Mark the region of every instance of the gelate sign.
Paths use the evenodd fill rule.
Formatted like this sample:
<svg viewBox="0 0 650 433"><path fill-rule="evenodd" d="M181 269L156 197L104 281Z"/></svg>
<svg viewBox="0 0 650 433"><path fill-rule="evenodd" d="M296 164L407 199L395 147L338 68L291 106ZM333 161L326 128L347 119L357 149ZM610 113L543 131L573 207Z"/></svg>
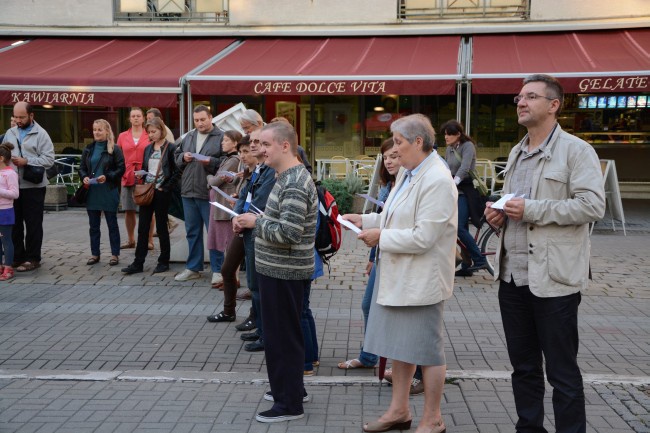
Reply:
<svg viewBox="0 0 650 433"><path fill-rule="evenodd" d="M610 92L633 91L641 91L649 89L649 76L635 76L633 77L616 77L594 78L585 78L578 83L580 91L585 93L592 92Z"/></svg>

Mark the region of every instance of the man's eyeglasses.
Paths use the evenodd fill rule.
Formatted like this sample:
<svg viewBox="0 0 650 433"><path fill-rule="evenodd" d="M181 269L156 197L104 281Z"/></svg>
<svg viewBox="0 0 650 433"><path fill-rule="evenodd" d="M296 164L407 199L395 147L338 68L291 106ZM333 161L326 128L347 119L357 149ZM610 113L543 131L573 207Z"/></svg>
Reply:
<svg viewBox="0 0 650 433"><path fill-rule="evenodd" d="M252 142L250 143L257 144L261 144L261 141L258 139L254 139L250 141Z"/></svg>
<svg viewBox="0 0 650 433"><path fill-rule="evenodd" d="M513 100L515 104L518 104L521 100L532 101L533 101L539 98L544 98L548 100L552 100L559 99L554 97L549 97L542 95L537 94L533 92L531 92L524 95L519 95L515 96Z"/></svg>

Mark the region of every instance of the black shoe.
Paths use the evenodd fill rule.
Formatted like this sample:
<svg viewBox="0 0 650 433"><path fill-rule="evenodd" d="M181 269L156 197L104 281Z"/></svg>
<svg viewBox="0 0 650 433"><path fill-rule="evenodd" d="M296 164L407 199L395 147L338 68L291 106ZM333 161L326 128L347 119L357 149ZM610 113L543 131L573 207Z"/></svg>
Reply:
<svg viewBox="0 0 650 433"><path fill-rule="evenodd" d="M154 270L153 270L152 274L160 273L165 272L169 270L169 265L158 263Z"/></svg>
<svg viewBox="0 0 650 433"><path fill-rule="evenodd" d="M259 338L259 334L256 332L252 332L250 333L245 333L240 335L240 339L244 341L257 341Z"/></svg>
<svg viewBox="0 0 650 433"><path fill-rule="evenodd" d="M235 329L239 331L250 331L256 328L255 322L249 317L246 319L241 323L235 326Z"/></svg>
<svg viewBox="0 0 650 433"><path fill-rule="evenodd" d="M470 272L478 271L484 269L488 269L488 265L487 261L485 262L476 264L476 263L472 266L467 268L466 270Z"/></svg>
<svg viewBox="0 0 650 433"><path fill-rule="evenodd" d="M267 391L264 395L264 400L273 402L275 401L271 392L272 391ZM310 401L310 396L305 392L303 396L302 402L305 403Z"/></svg>
<svg viewBox="0 0 650 433"><path fill-rule="evenodd" d="M461 269L457 271L456 270L455 275L457 277L469 277L473 276L473 272L466 269Z"/></svg>
<svg viewBox="0 0 650 433"><path fill-rule="evenodd" d="M250 343L246 344L244 347L245 350L249 352L254 352L263 351L264 349L264 343L262 340L258 339L257 341Z"/></svg>
<svg viewBox="0 0 650 433"><path fill-rule="evenodd" d="M130 265L122 269L121 271L126 274L129 275L143 272L143 267L132 264L130 264Z"/></svg>
<svg viewBox="0 0 650 433"><path fill-rule="evenodd" d="M220 314L207 316L207 321L212 323L221 322L233 322L237 319L235 315L227 315L223 312L218 313Z"/></svg>
<svg viewBox="0 0 650 433"><path fill-rule="evenodd" d="M271 410L264 411L257 414L255 418L258 422L267 423L271 423L287 421L293 420L300 419L304 417L304 413L296 414L290 414L278 411L274 409L269 409Z"/></svg>

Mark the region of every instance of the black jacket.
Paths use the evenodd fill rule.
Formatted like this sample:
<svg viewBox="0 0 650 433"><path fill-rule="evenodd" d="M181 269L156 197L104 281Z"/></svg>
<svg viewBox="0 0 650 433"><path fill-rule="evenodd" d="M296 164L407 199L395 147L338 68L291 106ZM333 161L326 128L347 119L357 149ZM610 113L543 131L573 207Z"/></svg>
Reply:
<svg viewBox="0 0 650 433"><path fill-rule="evenodd" d="M123 153L120 147L115 144L113 154L109 155L107 151L102 152L102 158L100 162L103 168L103 173L107 180L107 182L112 188L119 187L121 183L121 179L125 171L125 163ZM78 172L82 182L85 177L91 178L96 176L92 173L93 167L91 167L90 158L94 149L96 142L93 142L84 149L81 157L81 161Z"/></svg>
<svg viewBox="0 0 650 433"><path fill-rule="evenodd" d="M174 157L176 146L172 143L166 141L164 145L161 148L161 152L164 152L164 158L161 164L161 174L164 178L160 188L165 192L171 192L177 185L181 175L181 171L177 167L174 161ZM153 152L153 143L151 143L144 149L142 170L148 171L148 162ZM168 146L166 150L164 146Z"/></svg>

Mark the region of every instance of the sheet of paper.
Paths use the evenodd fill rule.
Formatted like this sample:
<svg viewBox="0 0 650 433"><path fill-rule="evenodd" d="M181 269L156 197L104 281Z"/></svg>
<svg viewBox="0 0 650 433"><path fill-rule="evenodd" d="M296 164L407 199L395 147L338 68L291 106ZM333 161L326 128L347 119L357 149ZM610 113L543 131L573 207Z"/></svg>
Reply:
<svg viewBox="0 0 650 433"><path fill-rule="evenodd" d="M216 202L210 202L211 205L215 206L233 216L237 216L240 214L238 214L228 207Z"/></svg>
<svg viewBox="0 0 650 433"><path fill-rule="evenodd" d="M260 215L264 215L264 212L262 211L257 207L251 203L250 202L250 206L249 211L253 211L252 212ZM250 209L251 207L252 209L252 210Z"/></svg>
<svg viewBox="0 0 650 433"><path fill-rule="evenodd" d="M216 176L221 177L226 177L230 179L231 179L235 178L237 173L230 171L218 171L216 174Z"/></svg>
<svg viewBox="0 0 650 433"><path fill-rule="evenodd" d="M355 225L348 221L344 219L343 219L341 215L338 215L337 220L340 224L358 234L362 231Z"/></svg>
<svg viewBox="0 0 650 433"><path fill-rule="evenodd" d="M209 161L211 157L197 153L193 153L191 154L194 159L200 161Z"/></svg>
<svg viewBox="0 0 650 433"><path fill-rule="evenodd" d="M144 170L135 170L134 173L137 176L144 176L148 174L148 172Z"/></svg>
<svg viewBox="0 0 650 433"><path fill-rule="evenodd" d="M222 196L228 201L232 203L236 203L236 199L232 197L219 188L215 186L211 186L211 188Z"/></svg>
<svg viewBox="0 0 650 433"><path fill-rule="evenodd" d="M503 208L506 202L513 198L517 197L518 198L525 198L527 194L522 194L517 196L512 193L508 193L510 194L506 194L500 198L497 202L493 203L490 207L493 209L503 210Z"/></svg>
<svg viewBox="0 0 650 433"><path fill-rule="evenodd" d="M90 185L94 184L98 184L98 182L97 178L91 178L89 179L89 183Z"/></svg>
<svg viewBox="0 0 650 433"><path fill-rule="evenodd" d="M358 196L365 199L370 202L382 208L384 207L384 202L382 201L380 201L372 197L367 194L355 194Z"/></svg>

